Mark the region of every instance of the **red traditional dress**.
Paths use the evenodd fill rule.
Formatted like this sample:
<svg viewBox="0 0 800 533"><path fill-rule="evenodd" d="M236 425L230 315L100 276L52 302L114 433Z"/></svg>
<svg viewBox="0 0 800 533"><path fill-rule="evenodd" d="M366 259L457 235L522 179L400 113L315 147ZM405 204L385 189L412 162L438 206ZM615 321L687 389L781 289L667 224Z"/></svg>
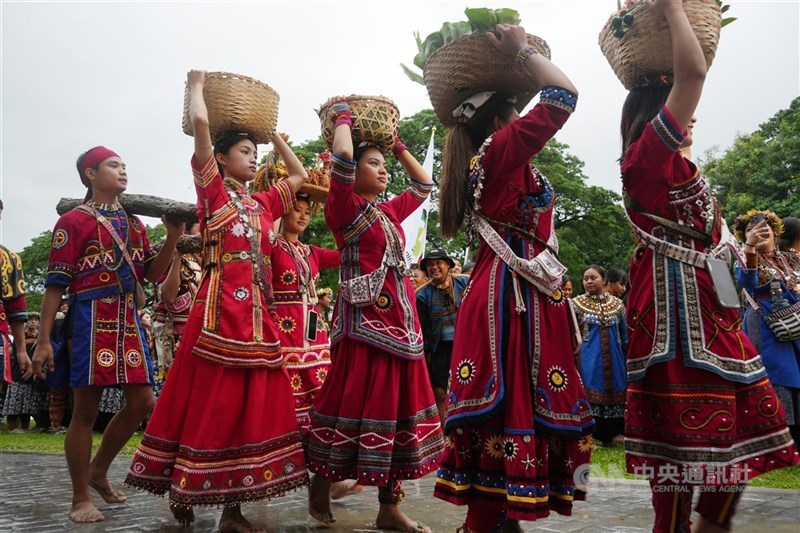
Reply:
<svg viewBox="0 0 800 533"><path fill-rule="evenodd" d="M9 337L11 333L10 324L14 322L26 322L28 319L25 295L25 285L21 259L17 254L0 245L0 284L0 322L0 382L12 383L12 376L11 372L12 366L11 358L13 350Z"/></svg>
<svg viewBox="0 0 800 533"><path fill-rule="evenodd" d="M50 260L45 286L60 286L69 289L69 310L59 333L59 351L55 358L69 361L70 387L76 387L153 383L153 367L145 334L138 315L134 297L136 280L142 281L153 257L145 227L137 217L127 215L119 204L96 204L91 202L77 207L59 217L53 232ZM135 268L135 274L104 222L105 218L126 248ZM66 350L71 339L71 350Z"/></svg>
<svg viewBox="0 0 800 533"><path fill-rule="evenodd" d="M478 508L496 518L505 510L509 519L532 520L548 516L550 509L569 516L575 492L573 479L579 466L587 474L591 446L585 435L593 430L594 422L574 360L569 325L569 307L559 288L562 268L547 294L511 269L482 237L475 266L457 317L447 404L446 447L435 488L435 496L458 505L470 505L466 526L479 530L490 529L498 524L470 524L471 516ZM566 90L552 87L543 89L540 101L529 113L503 128L486 141L474 161L469 187L476 201L470 226L484 220L494 228L496 238L506 244L516 256L526 259L538 258L545 248L557 250L553 220L554 192L549 182L529 163L569 118L577 98Z"/></svg>
<svg viewBox="0 0 800 533"><path fill-rule="evenodd" d="M621 171L628 206L627 210L640 244L630 264L631 288L627 302L629 336L626 432L627 471L648 476L654 484L712 485L737 484L774 469L800 463L785 424L784 412L766 375L762 360L742 331L738 310L719 306L709 276L701 265L705 253L726 257L729 251L740 253L723 220L707 182L699 174L698 169L677 150L685 138L665 107L645 128L640 138L628 147Z"/></svg>
<svg viewBox="0 0 800 533"><path fill-rule="evenodd" d="M363 485L378 485L392 494L399 480L420 478L432 470L442 447L440 422L428 379L419 322L413 302L414 294L403 259L403 238L400 223L424 201L433 186L415 182L399 196L379 204L370 203L353 192L356 163L334 155L330 190L325 209L325 218L335 237L341 256L340 284L334 314L331 339L333 365L312 409L307 451L310 470L332 481L354 479Z"/></svg>
<svg viewBox="0 0 800 533"><path fill-rule="evenodd" d="M277 308L274 316L278 327L281 348L295 401L295 410L301 431L306 432L309 424L309 413L315 397L325 380L330 366L330 342L322 317L318 315L316 288L320 270L339 266L339 252L310 245L306 245L298 241L290 242L280 235L272 251L273 283ZM315 325L310 322L312 316L316 316ZM313 326L313 331L308 330Z"/></svg>
<svg viewBox="0 0 800 533"><path fill-rule="evenodd" d="M274 241L273 220L293 208L294 194L290 183L282 182L266 192L250 195L236 180L223 180L213 157L202 165L192 158L204 246L204 273L176 358L125 482L159 495L168 491L170 501L180 506L229 505L279 496L308 482L288 377L283 367L276 325L269 311L274 308L269 255Z"/></svg>

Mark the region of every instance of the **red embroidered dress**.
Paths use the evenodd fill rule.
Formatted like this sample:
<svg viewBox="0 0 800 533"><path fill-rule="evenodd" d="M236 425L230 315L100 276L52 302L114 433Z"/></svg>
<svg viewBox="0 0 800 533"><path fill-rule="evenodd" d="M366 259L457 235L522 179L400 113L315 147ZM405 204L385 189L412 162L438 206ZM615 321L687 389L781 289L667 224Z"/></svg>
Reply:
<svg viewBox="0 0 800 533"><path fill-rule="evenodd" d="M25 295L25 285L21 259L17 254L0 245L0 275L2 276L0 290L0 385L4 381L8 383L12 383L11 365L12 345L9 337L11 332L10 324L17 321L26 322L28 318Z"/></svg>
<svg viewBox="0 0 800 533"><path fill-rule="evenodd" d="M699 483L715 484L738 475L741 481L775 469L800 462L785 424L784 412L766 375L760 357L741 329L738 310L719 306L707 271L649 248L639 233L640 244L630 264L631 288L627 302L629 336L626 435L627 471L657 477L663 465L681 465L683 472L676 472L672 483L683 481L688 470L699 476ZM634 209L627 209L631 220L646 233L676 245L679 250L724 253L728 233L707 182L700 175L697 168L678 151L684 137L665 107L645 128L641 138L628 147L621 170L625 191L645 211L712 237L707 244L674 231Z"/></svg>
<svg viewBox="0 0 800 533"><path fill-rule="evenodd" d="M307 430L311 406L328 373L330 365L330 344L322 317L317 315L314 341L308 340L309 317L311 312L318 313L317 306L316 286L320 270L337 267L339 263L339 252L310 245L306 245L298 241L290 242L279 235L272 251L272 263L273 281L276 303L275 319L278 327L281 348L295 401L295 410L301 431Z"/></svg>
<svg viewBox="0 0 800 533"><path fill-rule="evenodd" d="M568 306L560 291L549 297L519 275L515 283L511 270L482 238L474 269L457 315L447 403L446 446L434 491L436 497L458 505L480 506L485 509L506 510L508 519L533 520L547 516L550 509L569 516L575 494L573 476L578 466L588 469L590 446L584 435L591 432L594 423L575 362L570 338ZM553 222L554 192L549 182L531 166L530 160L564 124L574 109L576 97L561 88L544 88L539 104L524 116L495 133L484 145L474 160L470 191L479 202L478 208L517 256L530 259L544 250L543 242L555 243Z"/></svg>
<svg viewBox="0 0 800 533"><path fill-rule="evenodd" d="M226 505L277 497L308 482L290 387L280 352L277 327L269 312L274 305L269 257L274 239L273 220L293 208L294 194L289 182L283 182L267 191L250 196L237 181L222 179L213 157L202 166L192 159L204 247L204 273L175 359L125 483L158 494L169 492L170 501L181 506Z"/></svg>
<svg viewBox="0 0 800 533"><path fill-rule="evenodd" d="M356 163L334 155L330 190L324 216L335 237L341 256L340 283L333 321L331 370L312 409L307 451L310 470L332 481L355 479L362 485L392 486L396 480L420 478L432 470L442 447L440 423L427 375L419 322L413 302L414 292L404 267L401 222L424 201L433 186L414 182L404 193L386 202L374 205L353 193ZM376 271L384 261L387 245L391 247L387 273L372 302L357 307L343 298L343 284L352 279Z"/></svg>
<svg viewBox="0 0 800 533"><path fill-rule="evenodd" d="M150 247L145 227L137 217L127 215L119 204L84 204L62 215L56 223L53 233L49 265L45 285L67 287L70 296L69 311L59 334L61 348L55 357L69 362L70 387L152 383L152 363L146 338L138 314L134 298L136 280L142 281L154 254ZM135 276L115 240L104 226L100 217L105 217L126 247L135 268ZM66 347L69 340L73 346L68 355Z"/></svg>

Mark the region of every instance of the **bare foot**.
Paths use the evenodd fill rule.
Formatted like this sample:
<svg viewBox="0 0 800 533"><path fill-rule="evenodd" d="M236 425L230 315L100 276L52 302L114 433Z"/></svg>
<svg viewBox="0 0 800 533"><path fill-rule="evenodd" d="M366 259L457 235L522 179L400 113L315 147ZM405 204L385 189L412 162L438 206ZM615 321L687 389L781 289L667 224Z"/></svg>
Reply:
<svg viewBox="0 0 800 533"><path fill-rule="evenodd" d="M234 507L225 507L219 522L218 527L220 533L268 533L265 528L254 527L241 513L240 506Z"/></svg>
<svg viewBox="0 0 800 533"><path fill-rule="evenodd" d="M308 513L316 520L325 524L333 524L336 520L331 511L330 506L330 501L331 483L320 476L313 476L309 485L309 502Z"/></svg>
<svg viewBox="0 0 800 533"><path fill-rule="evenodd" d="M195 518L192 507L181 507L174 504L170 502L170 510L180 526L188 526L193 523Z"/></svg>
<svg viewBox="0 0 800 533"><path fill-rule="evenodd" d="M75 502L73 504L69 517L72 522L79 523L87 523L100 522L105 520L104 516L99 511L90 500L89 501Z"/></svg>
<svg viewBox="0 0 800 533"><path fill-rule="evenodd" d="M350 495L359 493L363 491L364 487L355 480L347 480L334 483L331 486L330 494L331 500L338 500Z"/></svg>
<svg viewBox="0 0 800 533"><path fill-rule="evenodd" d="M432 533L429 527L412 520L399 510L397 505L382 504L376 519L376 527L379 529L385 529L410 533Z"/></svg>
<svg viewBox="0 0 800 533"><path fill-rule="evenodd" d="M125 503L127 500L127 496L122 492L113 488L110 484L107 478L90 478L88 485L96 491L106 503L112 504L119 503Z"/></svg>

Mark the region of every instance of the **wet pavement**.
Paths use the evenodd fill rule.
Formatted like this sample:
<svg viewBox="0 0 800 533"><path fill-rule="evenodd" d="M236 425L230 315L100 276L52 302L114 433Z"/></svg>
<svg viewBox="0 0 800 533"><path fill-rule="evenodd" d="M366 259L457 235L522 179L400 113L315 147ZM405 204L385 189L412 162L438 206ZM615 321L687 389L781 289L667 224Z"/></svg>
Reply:
<svg viewBox="0 0 800 533"><path fill-rule="evenodd" d="M40 533L73 530L83 533L108 532L214 532L219 518L220 509L195 509L196 521L192 527L178 528L169 510L167 500L124 487L129 498L126 504L105 505L97 496L95 501L107 519L103 523L76 525L68 521L71 493L66 464L62 455L9 452L0 452L0 532L20 531ZM648 485L644 481L593 477L587 502L576 502L571 517L555 515L534 523L523 523L524 531L585 532L651 532L653 516ZM363 492L332 504L338 522L330 526L321 525L308 516L306 491L302 490L270 502L244 505L243 512L255 525L266 526L272 532L294 533L315 531L330 533L377 531L374 521L378 506L376 489L368 486ZM741 500L734 522L734 529L740 531L768 531L772 533L800 533L800 490L748 488ZM421 480L403 483L406 497L400 506L410 517L426 524L435 532L453 532L463 521L466 510L432 498L434 476L430 475ZM112 466L109 478L114 486L120 486L130 464L130 457L119 457Z"/></svg>

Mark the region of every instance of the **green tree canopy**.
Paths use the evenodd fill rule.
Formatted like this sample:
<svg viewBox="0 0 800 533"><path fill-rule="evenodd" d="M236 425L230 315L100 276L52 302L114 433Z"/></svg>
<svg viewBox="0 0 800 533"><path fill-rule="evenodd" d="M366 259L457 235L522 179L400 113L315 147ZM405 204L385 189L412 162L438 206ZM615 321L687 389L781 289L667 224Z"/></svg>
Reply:
<svg viewBox="0 0 800 533"><path fill-rule="evenodd" d="M730 149L720 156L717 149L709 150L701 160L700 166L708 179L726 220L732 222L736 216L750 209L771 209L782 217L800 215L800 97L793 100L788 109L781 110L751 134L739 135Z"/></svg>

